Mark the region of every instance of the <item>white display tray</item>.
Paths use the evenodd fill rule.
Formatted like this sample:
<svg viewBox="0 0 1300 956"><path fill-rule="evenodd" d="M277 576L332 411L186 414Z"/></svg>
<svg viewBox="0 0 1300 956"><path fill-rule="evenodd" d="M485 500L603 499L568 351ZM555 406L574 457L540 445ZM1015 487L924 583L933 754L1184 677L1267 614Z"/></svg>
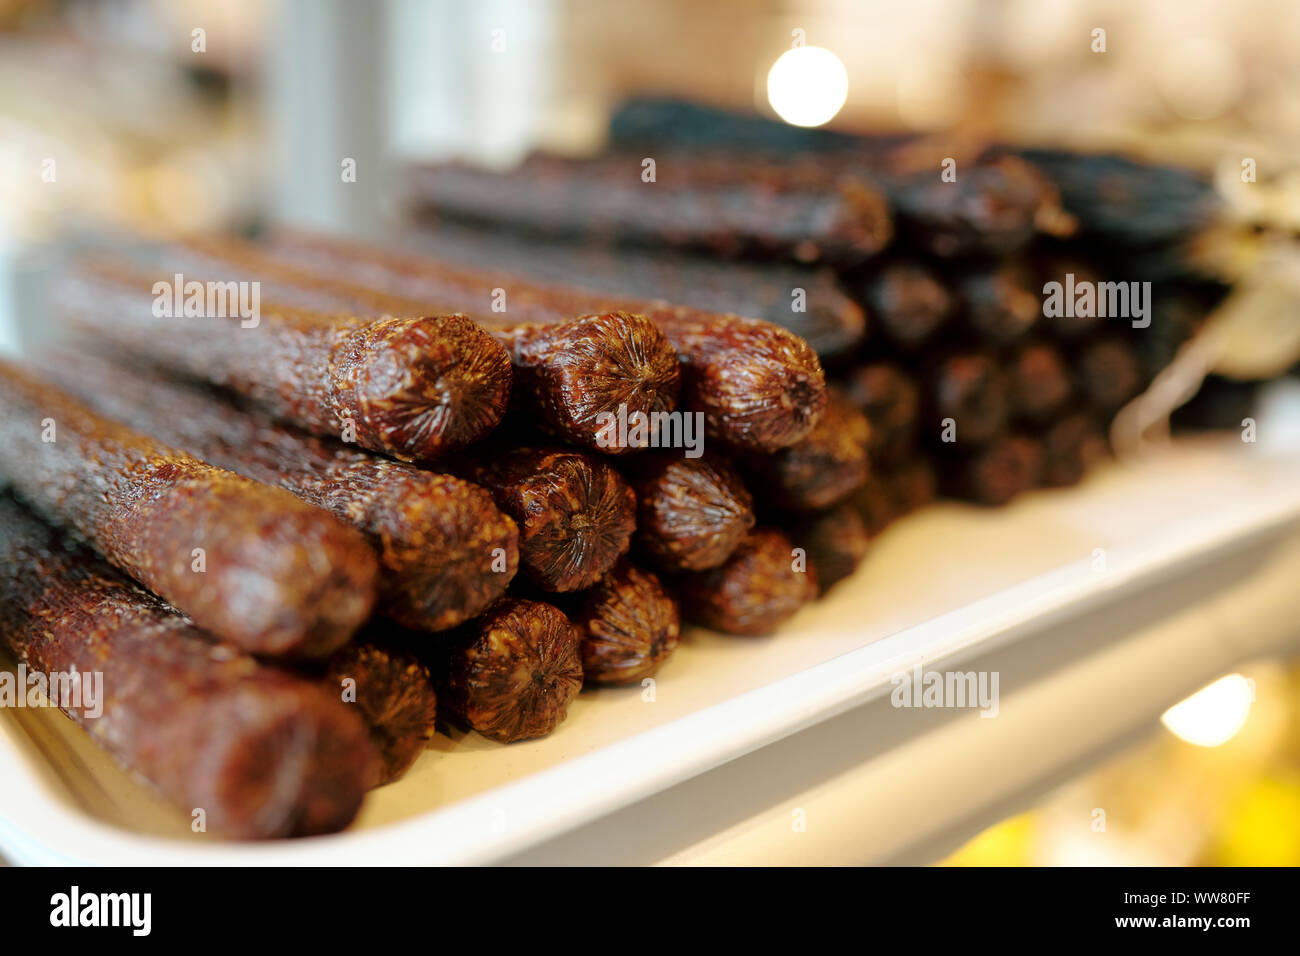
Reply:
<svg viewBox="0 0 1300 956"><path fill-rule="evenodd" d="M504 858L863 703L890 688L890 675L1016 639L1238 548L1252 547L1300 526L1300 461L1266 456L1236 441L1200 441L1168 449L1143 463L1105 466L1075 490L1034 493L998 511L941 503L899 522L882 535L859 572L768 638L739 638L693 630L657 678L652 702L640 687L585 691L549 739L502 746L471 735L439 737L403 779L371 794L356 824L344 834L302 840L239 844L189 832L189 820L117 769L74 724L56 711L29 709L0 711L0 855L15 863L274 864L484 863Z"/></svg>

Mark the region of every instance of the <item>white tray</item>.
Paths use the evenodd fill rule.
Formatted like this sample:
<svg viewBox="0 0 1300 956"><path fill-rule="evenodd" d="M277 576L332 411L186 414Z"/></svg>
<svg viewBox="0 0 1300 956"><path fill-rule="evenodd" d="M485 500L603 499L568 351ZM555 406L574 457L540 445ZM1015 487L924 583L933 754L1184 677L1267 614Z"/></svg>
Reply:
<svg viewBox="0 0 1300 956"><path fill-rule="evenodd" d="M1224 553L1276 537L1300 524L1300 461L1266 457L1235 442L1199 442L1171 449L1143 464L1105 467L1076 490L1036 493L996 512L944 503L899 522L882 536L859 572L770 638L732 638L695 630L658 677L654 702L643 701L641 688L584 692L557 733L544 740L501 747L472 735L438 739L403 779L370 795L357 823L345 834L302 840L240 845L189 831L188 820L115 768L68 719L48 709L0 711L0 855L15 863L258 864L477 863L501 859L867 701L888 688L893 673L1009 641ZM1096 549L1105 550L1105 570L1097 570Z"/></svg>

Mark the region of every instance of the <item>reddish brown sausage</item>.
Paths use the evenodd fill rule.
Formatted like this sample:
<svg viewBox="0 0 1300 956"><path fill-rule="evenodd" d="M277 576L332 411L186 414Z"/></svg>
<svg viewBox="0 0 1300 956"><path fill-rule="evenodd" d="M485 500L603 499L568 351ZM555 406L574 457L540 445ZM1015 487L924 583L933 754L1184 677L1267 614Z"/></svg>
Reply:
<svg viewBox="0 0 1300 956"><path fill-rule="evenodd" d="M503 742L546 736L565 718L568 706L582 687L583 672L577 631L557 608L545 603L507 597L501 600L480 618L453 634L444 645L430 649L432 668L439 686L439 699L450 714L470 728L491 739Z"/></svg>
<svg viewBox="0 0 1300 956"><path fill-rule="evenodd" d="M0 498L0 641L35 673L81 675L82 700L55 701L127 770L140 776L187 814L202 810L210 829L240 839L283 837L331 832L347 826L357 812L377 761L361 720L308 681L260 663L231 646L213 642L185 618L84 550L73 547L9 499ZM86 700L84 689L97 681L102 674L102 702Z"/></svg>
<svg viewBox="0 0 1300 956"><path fill-rule="evenodd" d="M656 567L669 572L702 570L722 564L755 522L752 498L735 468L718 457L688 459L671 452L636 458L630 461L624 472L637 494L637 543L641 551Z"/></svg>
<svg viewBox="0 0 1300 956"><path fill-rule="evenodd" d="M822 359L848 354L861 342L867 327L863 309L846 293L833 269L792 263L727 260L661 248L645 249L588 240L579 243L545 240L515 232L491 231L441 220L433 224L423 223L402 241L413 252L466 268L492 268L549 283L575 286L608 295L670 302L717 313L734 313L773 322L804 338Z"/></svg>
<svg viewBox="0 0 1300 956"><path fill-rule="evenodd" d="M584 315L621 312L642 315L654 323L676 351L682 366L682 404L686 410L703 413L708 433L738 447L769 450L794 443L812 428L824 408L825 376L815 352L803 339L772 323L672 304L664 301L594 293L557 285L546 285L515 275L490 270L499 257L488 236L481 245L482 267L471 269L423 257L318 237L285 232L272 238L270 249L278 259L382 288L407 299L462 310L477 316L498 290L504 290L512 323L550 325Z"/></svg>
<svg viewBox="0 0 1300 956"><path fill-rule="evenodd" d="M654 574L624 562L592 588L578 596L568 615L579 634L581 656L586 680L598 683L621 684L635 683L654 674L675 650L681 637L677 603Z"/></svg>
<svg viewBox="0 0 1300 956"><path fill-rule="evenodd" d="M1003 435L975 452L959 457L941 468L943 488L949 495L978 504L993 506L1004 505L1020 494L1037 487L1042 479L1045 459L1043 442L1022 435Z"/></svg>
<svg viewBox="0 0 1300 956"><path fill-rule="evenodd" d="M887 468L896 465L912 455L916 443L918 419L920 411L920 393L914 378L897 365L887 362L872 362L849 371L844 384L845 396L851 404L865 415L870 425L868 451L873 467Z"/></svg>
<svg viewBox="0 0 1300 956"><path fill-rule="evenodd" d="M954 296L931 268L917 261L902 259L888 262L852 282L886 339L901 349L913 352L929 343L950 318L955 308Z"/></svg>
<svg viewBox="0 0 1300 956"><path fill-rule="evenodd" d="M191 616L198 625L256 653L321 656L338 648L367 616L373 604L378 562L361 533L289 494L216 467L97 414L62 391L8 363L0 362L0 473L36 509L81 533L112 563Z"/></svg>
<svg viewBox="0 0 1300 956"><path fill-rule="evenodd" d="M412 170L411 189L417 208L476 221L492 221L543 234L578 235L703 250L728 256L749 255L810 261L857 262L883 249L894 232L887 202L871 183L849 173L828 177L816 162L754 163L732 156L670 155L656 152L653 182L645 180L645 157L626 153L579 160L536 154L512 171L497 172L455 164L429 165Z"/></svg>
<svg viewBox="0 0 1300 956"><path fill-rule="evenodd" d="M322 686L345 703L355 706L369 729L371 740L379 756L372 786L379 786L399 778L419 756L435 733L437 709L437 699L429 669L413 652L398 647L382 637L366 636L343 648L329 659L321 679Z"/></svg>
<svg viewBox="0 0 1300 956"><path fill-rule="evenodd" d="M239 474L280 487L365 532L378 553L381 569L377 610L408 628L434 631L452 627L476 615L504 593L518 566L518 531L513 521L498 510L487 491L462 479L378 457L271 422L212 393L189 387L153 369L136 364L124 365L66 350L37 358L45 375L106 415Z"/></svg>
<svg viewBox="0 0 1300 956"><path fill-rule="evenodd" d="M56 281L53 302L60 317L89 332L115 340L134 353L224 387L256 401L275 416L322 435L349 438L362 447L407 460L430 460L482 438L500 421L508 404L512 368L503 347L465 316L362 318L330 315L264 301L255 328L223 317L157 318L154 313L153 281L172 278L170 267L144 271L99 262ZM211 275L186 280L211 281Z"/></svg>
<svg viewBox="0 0 1300 956"><path fill-rule="evenodd" d="M791 522L785 529L794 545L805 550L809 562L815 571L819 592L824 593L841 580L851 575L869 551L871 536L863 519L850 503L837 506L819 514Z"/></svg>
<svg viewBox="0 0 1300 956"><path fill-rule="evenodd" d="M766 455L751 453L741 454L740 461L749 485L764 503L781 511L808 512L828 507L843 499L866 481L869 473L868 448L872 428L865 415L854 407L839 389L831 388L828 392L827 410L815 428L799 442Z"/></svg>
<svg viewBox="0 0 1300 956"><path fill-rule="evenodd" d="M572 591L590 587L613 567L628 550L635 527L636 499L632 490L613 467L598 457L563 448L501 448L494 446L480 456L457 463L465 475L490 490L498 506L519 525L521 568L531 582L545 591Z"/></svg>
<svg viewBox="0 0 1300 956"><path fill-rule="evenodd" d="M817 595L816 570L807 565L806 557L795 553L796 545L782 532L770 527L758 527L743 540L726 563L717 568L681 576L678 583L683 615L689 620L715 630L742 635L759 635L771 632Z"/></svg>

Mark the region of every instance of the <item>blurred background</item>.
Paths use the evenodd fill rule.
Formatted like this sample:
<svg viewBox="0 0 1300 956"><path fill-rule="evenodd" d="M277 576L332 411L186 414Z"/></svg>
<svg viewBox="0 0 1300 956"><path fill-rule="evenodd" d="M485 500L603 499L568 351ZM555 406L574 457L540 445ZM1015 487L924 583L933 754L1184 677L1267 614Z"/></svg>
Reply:
<svg viewBox="0 0 1300 956"><path fill-rule="evenodd" d="M595 0L279 0L0 0L0 349L12 347L24 322L24 283L39 273L42 248L66 234L117 229L153 235L240 227L271 220L365 236L378 235L402 214L398 172L413 161L457 156L505 167L536 147L577 154L599 148L611 109L632 94L671 94L834 127L1113 149L1195 167L1213 175L1241 227L1217 254L1232 278L1252 274L1268 308L1252 308L1236 371L1274 375L1297 356L1300 214L1300 5L1289 0L875 0L652 0L612 3ZM1263 660L1199 694L1130 752L984 832L947 861L956 864L1299 864L1300 860L1300 666ZM806 45L835 54L824 75L772 74L783 53ZM1090 841L1077 822L1097 807L1110 808L1112 841ZM1242 183L1245 158L1254 159L1257 181Z"/></svg>
<svg viewBox="0 0 1300 956"><path fill-rule="evenodd" d="M591 0L225 0L0 0L0 348L14 342L23 249L66 230L112 225L155 236L274 220L373 237L400 212L399 171L413 161L458 157L507 166L535 147L577 153L599 148L610 110L629 94L672 94L776 115L770 101L780 95L812 112L795 119L857 130L914 132L1116 149L1211 171L1249 233L1217 251L1229 280L1263 261L1284 288L1259 295L1292 299L1300 282L1292 240L1300 224L1300 77L1291 39L1300 34L1300 6L1281 0L1172 0L1134 4L1113 0L735 0L704 4L675 0L610 4ZM837 97L835 76L768 73L796 45L830 50L847 85ZM1254 160L1256 182L1241 183L1242 161ZM1300 357L1300 337L1291 334L1288 358ZM348 161L356 173L348 182L339 173Z"/></svg>

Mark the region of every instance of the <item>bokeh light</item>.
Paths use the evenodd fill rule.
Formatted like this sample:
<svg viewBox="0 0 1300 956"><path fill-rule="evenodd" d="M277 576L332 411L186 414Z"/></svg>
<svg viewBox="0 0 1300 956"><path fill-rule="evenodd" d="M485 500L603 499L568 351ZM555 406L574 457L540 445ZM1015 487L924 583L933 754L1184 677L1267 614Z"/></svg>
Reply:
<svg viewBox="0 0 1300 956"><path fill-rule="evenodd" d="M1240 674L1231 674L1216 681L1166 711L1161 718L1163 725L1182 740L1203 747L1218 747L1234 737L1246 722L1254 696L1253 684Z"/></svg>
<svg viewBox="0 0 1300 956"><path fill-rule="evenodd" d="M789 124L806 127L819 126L834 118L847 100L848 74L841 60L828 49L803 45L787 51L776 60L768 74L767 85L769 102L777 114Z"/></svg>

